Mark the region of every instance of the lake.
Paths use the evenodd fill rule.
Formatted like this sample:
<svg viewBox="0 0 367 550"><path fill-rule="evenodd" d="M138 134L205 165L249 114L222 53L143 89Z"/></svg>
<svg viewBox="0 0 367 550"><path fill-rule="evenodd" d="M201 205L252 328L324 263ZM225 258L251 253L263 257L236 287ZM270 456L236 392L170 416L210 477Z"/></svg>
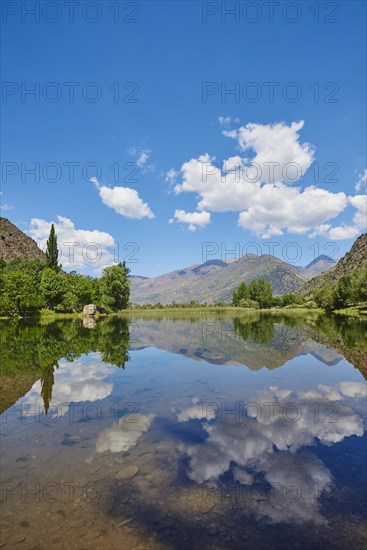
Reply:
<svg viewBox="0 0 367 550"><path fill-rule="evenodd" d="M159 549L366 548L366 432L367 322L345 318L283 314L196 315L182 314L157 315L143 312L138 315L40 323L30 320L0 322L1 346L1 455L2 477L1 514L2 526L0 547L35 549Z"/></svg>

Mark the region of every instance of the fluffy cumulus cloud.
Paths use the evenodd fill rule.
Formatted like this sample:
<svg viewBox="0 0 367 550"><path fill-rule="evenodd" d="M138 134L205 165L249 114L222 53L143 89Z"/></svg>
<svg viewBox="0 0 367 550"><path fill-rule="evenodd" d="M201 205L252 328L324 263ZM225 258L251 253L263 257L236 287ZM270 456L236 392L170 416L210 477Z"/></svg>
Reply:
<svg viewBox="0 0 367 550"><path fill-rule="evenodd" d="M141 219L145 217L154 218L154 215L148 204L143 201L136 190L126 187L121 187L117 186L112 188L105 186L100 186L99 193L103 203L107 206L115 210L119 214L125 217L133 219Z"/></svg>
<svg viewBox="0 0 367 550"><path fill-rule="evenodd" d="M333 240L341 240L355 237L366 230L367 226L367 194L350 196L347 199L348 204L355 210L353 215L352 224L344 224L334 227L329 224L320 224L316 230L310 236L316 236L321 235Z"/></svg>
<svg viewBox="0 0 367 550"><path fill-rule="evenodd" d="M147 203L143 202L136 190L131 188L118 186L112 187L101 185L97 178L93 177L89 181L95 186L98 191L103 203L107 206L115 210L118 214L131 219L141 219L145 217L154 218L154 215Z"/></svg>
<svg viewBox="0 0 367 550"><path fill-rule="evenodd" d="M300 140L299 131L304 127L304 121L294 122L289 126L281 123L270 125L255 124L250 123L233 131L223 131L224 135L234 138L237 142L241 151L245 152L251 150L256 154L251 160L252 164L259 167L259 176L263 182L272 182L287 181L290 183L298 180L307 170L310 166L314 158L314 150L312 146L306 142L301 145Z"/></svg>
<svg viewBox="0 0 367 550"><path fill-rule="evenodd" d="M363 419L341 401L348 398L365 399L366 385L359 382L343 382L335 386L320 386L311 390L295 393L291 390L272 387L251 399L252 406L247 409L248 416L237 422L225 422L216 411L207 419L201 406L196 404L176 413L179 422L185 422L193 418L202 420L202 426L208 436L203 443L187 446L186 451L189 459L188 476L198 483L219 482L219 477L229 471L241 485L251 486L254 480L260 476L271 485L271 499L262 498L256 513L276 521L323 521L317 496L332 486L332 475L321 461L306 449L318 440L321 444L329 446L353 435L362 436L364 432ZM284 487L292 488L296 498L284 499ZM338 402L334 409L330 410L331 399Z"/></svg>
<svg viewBox="0 0 367 550"><path fill-rule="evenodd" d="M198 212L194 212L190 213L183 210L176 210L173 217L168 221L171 223L175 222L187 224L190 231L196 231L197 227L204 227L211 222L211 216L209 212L204 211Z"/></svg>
<svg viewBox="0 0 367 550"><path fill-rule="evenodd" d="M154 418L153 414L144 415L139 413L120 418L118 423L100 433L96 443L96 450L100 453L108 451L114 453L127 451L131 448L136 446L143 433L148 431Z"/></svg>
<svg viewBox="0 0 367 550"><path fill-rule="evenodd" d="M305 176L314 159L314 147L306 142L301 143L300 132L304 125L304 121L290 123L262 124L250 123L237 129L223 129L224 135L235 140L239 153L228 158L219 165L214 157L205 154L183 163L180 170L181 180L174 188L174 193L192 192L199 196L197 212L239 212L238 225L262 238L267 238L285 233L300 234L321 234L333 239L335 234L342 238L347 238L352 234L357 234L365 216L363 211L362 196L348 197L342 192L335 193L312 185L306 185L303 189L297 182ZM333 231L328 221L338 216L349 204L357 210L353 223L354 230L340 229ZM219 120L221 125L228 126L232 120L221 116Z"/></svg>
<svg viewBox="0 0 367 550"><path fill-rule="evenodd" d="M59 257L64 269L68 269L72 270L88 268L94 270L100 270L101 266L115 263L116 244L112 236L108 233L96 229L92 230L77 229L71 219L61 216L57 216L57 221L48 221L36 218L31 218L30 227L28 233L38 244L42 250L46 250L46 242L53 222L57 236L59 249Z"/></svg>
<svg viewBox="0 0 367 550"><path fill-rule="evenodd" d="M325 220L336 217L347 205L347 199L344 193L334 193L312 186L307 187L303 192L296 188L290 188L281 183L276 186L269 184L264 184L253 197L254 204L239 214L238 225L243 228L251 230L256 234L264 238L283 234L285 229L290 233L297 234L304 234L319 223L320 219Z"/></svg>

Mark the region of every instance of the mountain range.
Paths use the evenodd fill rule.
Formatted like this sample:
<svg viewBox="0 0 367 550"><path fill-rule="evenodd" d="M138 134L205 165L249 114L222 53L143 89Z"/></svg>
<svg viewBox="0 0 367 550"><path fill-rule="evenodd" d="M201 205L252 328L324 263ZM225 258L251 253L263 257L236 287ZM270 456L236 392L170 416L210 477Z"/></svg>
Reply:
<svg viewBox="0 0 367 550"><path fill-rule="evenodd" d="M335 261L326 256L321 256L304 267L294 267L283 261L271 255L261 255L247 254L237 261L225 262L218 259L209 260L201 264L196 264L152 278L147 278L136 276L131 276L131 300L133 304L156 303L187 303L193 300L202 303L230 302L233 290L243 281L248 283L255 279L262 277L272 285L274 295L279 296L286 293L293 292L300 287L309 279L315 275L335 265Z"/></svg>
<svg viewBox="0 0 367 550"><path fill-rule="evenodd" d="M187 303L193 300L203 303L229 302L233 291L242 281L248 283L255 279L262 277L272 285L274 295L279 296L286 293L293 292L297 295L311 295L313 290L326 282L336 283L341 276L351 274L355 269L367 266L367 232L357 238L350 251L343 256L338 262L326 255L320 255L304 267L291 265L273 256L267 255L257 256L249 253L236 261L226 262L219 260L210 260L201 264L197 264L153 278L131 276L131 301L136 304L153 303L161 302L163 304L174 303Z"/></svg>

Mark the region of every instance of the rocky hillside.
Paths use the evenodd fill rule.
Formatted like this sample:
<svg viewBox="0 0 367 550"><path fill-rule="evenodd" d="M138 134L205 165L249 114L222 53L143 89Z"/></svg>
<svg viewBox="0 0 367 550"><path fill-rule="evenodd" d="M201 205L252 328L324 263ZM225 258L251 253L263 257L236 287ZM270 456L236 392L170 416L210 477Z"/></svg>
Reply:
<svg viewBox="0 0 367 550"><path fill-rule="evenodd" d="M137 304L161 302L163 304L174 303L187 303L194 299L201 303L230 302L233 290L243 281L248 283L255 279L262 277L272 284L274 295L281 295L295 290L304 283L306 279L288 264L270 255L257 256L252 254L248 254L234 262L228 263L217 260L211 260L199 265L195 265L150 279L138 281L135 279L131 287L131 302Z"/></svg>
<svg viewBox="0 0 367 550"><path fill-rule="evenodd" d="M355 269L367 266L367 233L364 233L355 241L350 251L343 256L333 268L315 277L310 280L296 291L296 294L301 295L306 295L312 293L312 291L327 282L335 283L344 275L351 274Z"/></svg>
<svg viewBox="0 0 367 550"><path fill-rule="evenodd" d="M9 261L16 258L29 259L36 259L45 260L45 254L39 248L36 242L25 234L7 219L3 217L0 217L0 257L6 261Z"/></svg>

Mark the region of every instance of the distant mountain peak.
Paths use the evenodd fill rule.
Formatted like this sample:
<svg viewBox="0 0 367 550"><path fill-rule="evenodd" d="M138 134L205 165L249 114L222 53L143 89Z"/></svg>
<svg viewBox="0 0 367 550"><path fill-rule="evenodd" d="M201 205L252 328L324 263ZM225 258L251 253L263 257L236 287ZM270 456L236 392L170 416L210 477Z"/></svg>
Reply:
<svg viewBox="0 0 367 550"><path fill-rule="evenodd" d="M198 271L202 268L213 266L223 267L227 267L228 265L228 263L223 261L219 259L210 259L201 264L200 264L193 269L192 270L193 272L197 272Z"/></svg>
<svg viewBox="0 0 367 550"><path fill-rule="evenodd" d="M320 255L304 267L307 269L311 268L311 267L320 262L324 262L329 263L332 265L336 264L336 261L332 258L331 257L324 254L322 254Z"/></svg>

